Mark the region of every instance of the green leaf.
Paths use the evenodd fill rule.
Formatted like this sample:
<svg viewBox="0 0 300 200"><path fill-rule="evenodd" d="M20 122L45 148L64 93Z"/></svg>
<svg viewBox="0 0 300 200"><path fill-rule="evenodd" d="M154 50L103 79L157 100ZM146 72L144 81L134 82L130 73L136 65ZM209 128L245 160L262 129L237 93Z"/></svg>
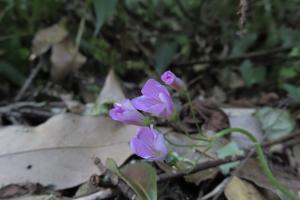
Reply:
<svg viewBox="0 0 300 200"><path fill-rule="evenodd" d="M140 162L132 164L129 164L124 167L120 170L118 168L114 160L110 159L107 159L106 163L106 167L114 173L126 183L130 186L130 188L134 190L138 197L138 199L145 200L157 200L157 177L155 169L149 164L148 163Z"/></svg>
<svg viewBox="0 0 300 200"><path fill-rule="evenodd" d="M93 0L94 8L96 15L95 32L97 35L100 30L105 21L113 15L116 5L118 0Z"/></svg>
<svg viewBox="0 0 300 200"><path fill-rule="evenodd" d="M291 133L295 126L295 122L289 112L287 111L282 110L269 107L265 107L265 108L260 109L255 112L254 115L260 122L262 126L262 128L268 139L276 139L283 136L287 135Z"/></svg>
<svg viewBox="0 0 300 200"><path fill-rule="evenodd" d="M262 82L265 78L266 74L266 69L263 67L254 67L252 63L248 60L246 60L241 64L240 69L242 76L246 85L247 86L249 87L256 83Z"/></svg>
<svg viewBox="0 0 300 200"><path fill-rule="evenodd" d="M171 63L173 56L174 55L178 45L176 44L178 43L174 42L166 41L168 42L164 42L158 45L155 51L154 57L155 65L157 72L162 73L168 66Z"/></svg>
<svg viewBox="0 0 300 200"><path fill-rule="evenodd" d="M300 87L297 87L293 85L289 84L284 84L283 87L288 93L288 95L298 102L300 102Z"/></svg>
<svg viewBox="0 0 300 200"><path fill-rule="evenodd" d="M8 63L4 62L0 62L0 75L1 75L9 80L15 84L19 86L22 86L23 82L25 81L26 77L13 66Z"/></svg>
<svg viewBox="0 0 300 200"><path fill-rule="evenodd" d="M231 142L216 151L217 153L218 158L225 158L226 156L243 155L243 151L240 149L236 143L237 142ZM225 175L229 173L231 169L236 167L239 163L239 161L235 161L237 162L233 162L226 164L221 165L220 168L223 174L225 174Z"/></svg>

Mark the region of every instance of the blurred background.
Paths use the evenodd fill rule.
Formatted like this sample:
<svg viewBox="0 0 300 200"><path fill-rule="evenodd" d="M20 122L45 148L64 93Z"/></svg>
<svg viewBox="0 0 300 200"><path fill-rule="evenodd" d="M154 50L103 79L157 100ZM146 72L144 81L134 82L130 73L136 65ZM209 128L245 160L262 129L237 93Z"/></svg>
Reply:
<svg viewBox="0 0 300 200"><path fill-rule="evenodd" d="M300 2L296 0L283 1L279 0L126 0L97 0L77 1L55 0L0 0L0 101L2 105L11 101L27 100L41 101L58 100L61 93L71 93L75 98L83 103L94 102L109 70L112 66L121 80L126 91L138 91L143 82L148 77L159 76L165 69L170 69L187 82L194 97L213 98L217 103L244 106L251 106L261 104L271 104L290 95L296 102L300 100L299 74L300 70L300 43L299 36Z"/></svg>

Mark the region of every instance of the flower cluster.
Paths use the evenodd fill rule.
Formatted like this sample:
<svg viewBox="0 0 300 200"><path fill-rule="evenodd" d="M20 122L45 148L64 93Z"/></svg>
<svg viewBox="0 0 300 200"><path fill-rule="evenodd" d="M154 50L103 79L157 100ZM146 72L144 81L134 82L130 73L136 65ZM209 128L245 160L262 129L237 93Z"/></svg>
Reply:
<svg viewBox="0 0 300 200"><path fill-rule="evenodd" d="M109 114L112 119L123 123L136 125L139 126L144 126L146 119L144 115L140 111L150 114L154 116L163 118L167 118L171 116L173 112L173 103L172 98L169 92L165 86L161 84L157 81L153 79L149 79L143 87L141 91L142 95L131 100L126 99L119 103L115 103L113 108L110 110ZM152 127L139 127L136 134L130 141L130 146L133 152L137 155L145 159L150 160L163 160L167 156L168 152L163 136L157 131ZM175 74L170 71L166 71L161 77L162 80L165 84L178 91L184 87L183 81L178 78Z"/></svg>

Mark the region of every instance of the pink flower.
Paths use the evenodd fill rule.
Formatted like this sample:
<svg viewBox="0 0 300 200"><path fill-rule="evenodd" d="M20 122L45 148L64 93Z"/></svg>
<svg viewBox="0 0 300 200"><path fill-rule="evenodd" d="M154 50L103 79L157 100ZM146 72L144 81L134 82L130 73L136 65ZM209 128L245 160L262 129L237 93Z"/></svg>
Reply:
<svg viewBox="0 0 300 200"><path fill-rule="evenodd" d="M169 71L164 72L162 76L161 75L161 80L167 85L168 85L172 88L178 91L182 89L185 85L183 81L177 77L174 73L169 70Z"/></svg>
<svg viewBox="0 0 300 200"><path fill-rule="evenodd" d="M125 99L120 103L115 103L113 108L110 110L109 114L112 119L118 121L128 124L130 124L142 126L144 125L144 116L133 107L130 100L129 99Z"/></svg>
<svg viewBox="0 0 300 200"><path fill-rule="evenodd" d="M145 159L150 160L163 160L166 156L168 152L168 150L165 144L163 136L158 132L153 129L146 127L142 127L137 130L137 132L136 136L131 139L130 145L133 152L137 155Z"/></svg>
<svg viewBox="0 0 300 200"><path fill-rule="evenodd" d="M141 91L143 95L139 97L134 98L132 101L133 106L137 109L146 112L153 114L154 116L161 117L168 117L172 114L173 108L173 103L170 94L166 88L158 82L153 79L149 79L145 84Z"/></svg>

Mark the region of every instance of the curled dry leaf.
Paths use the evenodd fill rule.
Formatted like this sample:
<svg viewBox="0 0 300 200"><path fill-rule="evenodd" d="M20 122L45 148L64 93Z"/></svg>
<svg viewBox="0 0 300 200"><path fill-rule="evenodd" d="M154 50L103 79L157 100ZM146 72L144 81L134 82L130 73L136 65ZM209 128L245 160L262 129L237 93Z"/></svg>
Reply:
<svg viewBox="0 0 300 200"><path fill-rule="evenodd" d="M188 116L184 119L184 123L190 126L194 126L195 123L203 123L203 126L206 131L218 131L229 127L229 123L227 115L215 104L214 103L209 101L205 101L195 100L192 104L196 116L194 117L197 119L193 119L192 113L189 110L191 109L186 109L182 112L188 112Z"/></svg>
<svg viewBox="0 0 300 200"><path fill-rule="evenodd" d="M67 37L68 33L66 29L65 28L63 21L61 22L52 26L38 31L34 37L33 41L32 42L32 53L31 57L34 58L44 53L48 50L49 50L51 46L55 44L60 42Z"/></svg>
<svg viewBox="0 0 300 200"><path fill-rule="evenodd" d="M78 71L81 66L86 62L86 57L81 54L72 42L71 40L67 39L65 39L65 40L59 43L53 45L51 56L50 58L52 66L51 69L51 77L56 81L60 81L67 77L68 75L73 74L73 73Z"/></svg>

